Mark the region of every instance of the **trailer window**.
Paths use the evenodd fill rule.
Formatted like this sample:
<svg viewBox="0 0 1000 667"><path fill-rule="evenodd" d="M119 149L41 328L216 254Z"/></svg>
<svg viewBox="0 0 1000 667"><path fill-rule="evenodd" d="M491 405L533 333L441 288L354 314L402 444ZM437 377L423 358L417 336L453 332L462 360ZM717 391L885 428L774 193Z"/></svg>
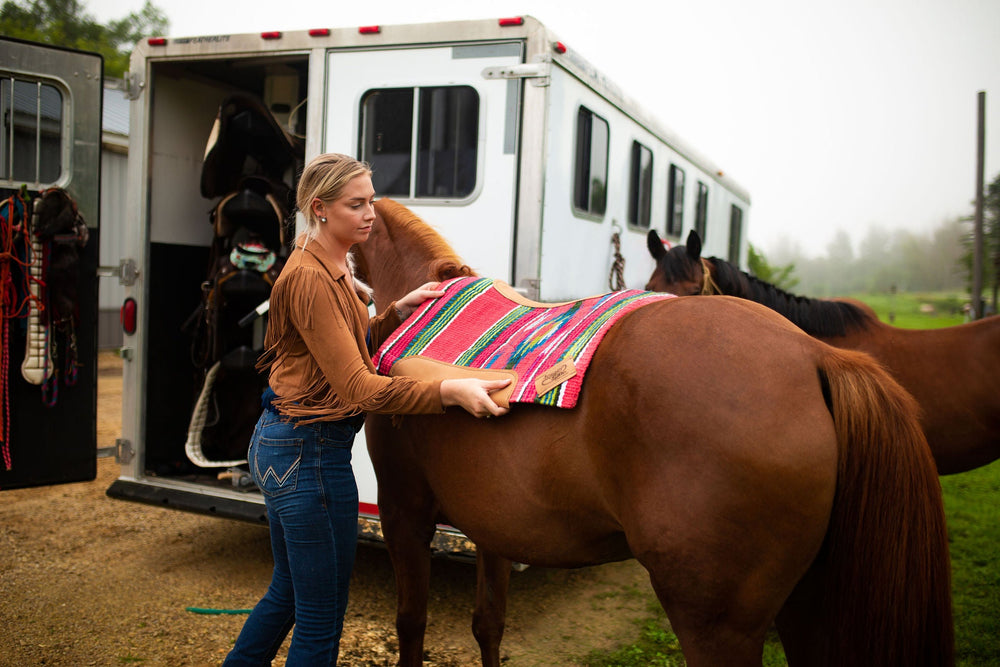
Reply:
<svg viewBox="0 0 1000 667"><path fill-rule="evenodd" d="M471 195L476 185L478 158L479 94L470 86L451 86L370 90L362 97L360 151L361 158L373 167L373 186L378 194L403 198L462 198Z"/></svg>
<svg viewBox="0 0 1000 667"><path fill-rule="evenodd" d="M740 251L743 227L743 212L741 208L735 205L731 205L730 230L728 257L729 262L738 265L740 260Z"/></svg>
<svg viewBox="0 0 1000 667"><path fill-rule="evenodd" d="M607 121L581 106L577 115L576 153L574 183L574 207L582 212L603 216L606 210L608 165L609 128Z"/></svg>
<svg viewBox="0 0 1000 667"><path fill-rule="evenodd" d="M650 216L652 191L653 154L649 148L634 140L632 145L628 210L628 220L630 224L646 228L650 227Z"/></svg>
<svg viewBox="0 0 1000 667"><path fill-rule="evenodd" d="M36 185L52 184L58 181L63 172L63 93L54 86L43 82L6 77L0 80L0 175L0 181L6 181L13 185L28 183Z"/></svg>
<svg viewBox="0 0 1000 667"><path fill-rule="evenodd" d="M705 183L698 181L698 188L696 208L694 228L696 232L703 241L706 239L707 229L708 187Z"/></svg>
<svg viewBox="0 0 1000 667"><path fill-rule="evenodd" d="M683 226L685 171L675 164L671 164L669 172L667 216L666 225L666 235L671 236L680 236Z"/></svg>

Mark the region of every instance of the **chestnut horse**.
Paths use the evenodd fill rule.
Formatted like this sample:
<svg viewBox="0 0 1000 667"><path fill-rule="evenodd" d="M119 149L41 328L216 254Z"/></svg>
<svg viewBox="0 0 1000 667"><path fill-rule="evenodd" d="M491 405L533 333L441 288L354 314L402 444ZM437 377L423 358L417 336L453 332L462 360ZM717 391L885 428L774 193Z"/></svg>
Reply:
<svg viewBox="0 0 1000 667"><path fill-rule="evenodd" d="M931 330L902 329L881 322L871 308L857 301L845 299L823 300L794 295L752 276L720 258L701 258L701 239L693 230L685 245L666 250L655 231L648 232L648 249L658 264L645 288L679 295L720 294L751 300L775 310L811 335L835 347L865 351L879 360L922 407L922 425L940 474L953 474L982 466L1000 458L1000 373L1000 316L961 325Z"/></svg>
<svg viewBox="0 0 1000 667"><path fill-rule="evenodd" d="M576 407L569 409L515 403L507 417L481 421L456 408L439 415L394 417L371 414L366 421L367 443L377 476L382 527L397 581L397 624L401 666L422 665L430 570L430 541L438 521L456 526L476 544L478 585L473 627L485 666L498 666L511 561L549 567L580 567L635 557L647 571L691 667L761 665L764 636L775 622L790 665L949 665L953 659L949 563L939 481L910 396L865 354L835 349L811 338L765 307L742 300L675 298L637 308L612 327L592 358ZM472 274L438 234L400 204L382 199L370 239L356 247L357 275L372 287L378 310L425 281Z"/></svg>

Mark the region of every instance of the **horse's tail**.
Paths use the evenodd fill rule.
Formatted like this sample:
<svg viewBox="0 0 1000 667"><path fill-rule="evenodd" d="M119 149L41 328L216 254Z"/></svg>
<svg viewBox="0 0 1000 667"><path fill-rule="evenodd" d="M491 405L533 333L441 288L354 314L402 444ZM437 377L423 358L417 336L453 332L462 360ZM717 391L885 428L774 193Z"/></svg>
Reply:
<svg viewBox="0 0 1000 667"><path fill-rule="evenodd" d="M917 402L869 356L855 352L835 349L820 364L821 377L825 380L839 444L838 479L833 511L826 540L829 633L828 665L930 666L953 665L954 651L948 546L940 485L935 465L918 420Z"/></svg>

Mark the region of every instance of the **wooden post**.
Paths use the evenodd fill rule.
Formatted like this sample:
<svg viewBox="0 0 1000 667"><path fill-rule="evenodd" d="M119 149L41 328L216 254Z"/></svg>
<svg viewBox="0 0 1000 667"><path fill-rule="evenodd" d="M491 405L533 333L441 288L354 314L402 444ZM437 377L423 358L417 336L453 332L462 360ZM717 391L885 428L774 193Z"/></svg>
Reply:
<svg viewBox="0 0 1000 667"><path fill-rule="evenodd" d="M973 280L972 295L974 319L979 319L983 317L983 301L982 297L984 249L983 236L984 178L985 126L985 91L979 91L978 96L977 166L976 171L976 188L974 234Z"/></svg>

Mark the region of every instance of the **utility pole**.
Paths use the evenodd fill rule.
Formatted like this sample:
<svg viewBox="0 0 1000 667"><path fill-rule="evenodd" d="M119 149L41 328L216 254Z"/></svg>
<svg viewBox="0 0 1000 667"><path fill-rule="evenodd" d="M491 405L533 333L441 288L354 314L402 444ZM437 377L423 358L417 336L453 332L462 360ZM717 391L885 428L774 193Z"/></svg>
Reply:
<svg viewBox="0 0 1000 667"><path fill-rule="evenodd" d="M972 311L975 319L981 319L983 315L983 186L986 145L986 90L979 90L979 128L976 138L976 214L972 263Z"/></svg>
<svg viewBox="0 0 1000 667"><path fill-rule="evenodd" d="M974 229L973 285L972 294L974 319L978 320L983 317L983 301L982 297L983 275L983 219L984 197L984 164L985 142L985 91L979 91L978 96L978 117L977 150L975 214Z"/></svg>

